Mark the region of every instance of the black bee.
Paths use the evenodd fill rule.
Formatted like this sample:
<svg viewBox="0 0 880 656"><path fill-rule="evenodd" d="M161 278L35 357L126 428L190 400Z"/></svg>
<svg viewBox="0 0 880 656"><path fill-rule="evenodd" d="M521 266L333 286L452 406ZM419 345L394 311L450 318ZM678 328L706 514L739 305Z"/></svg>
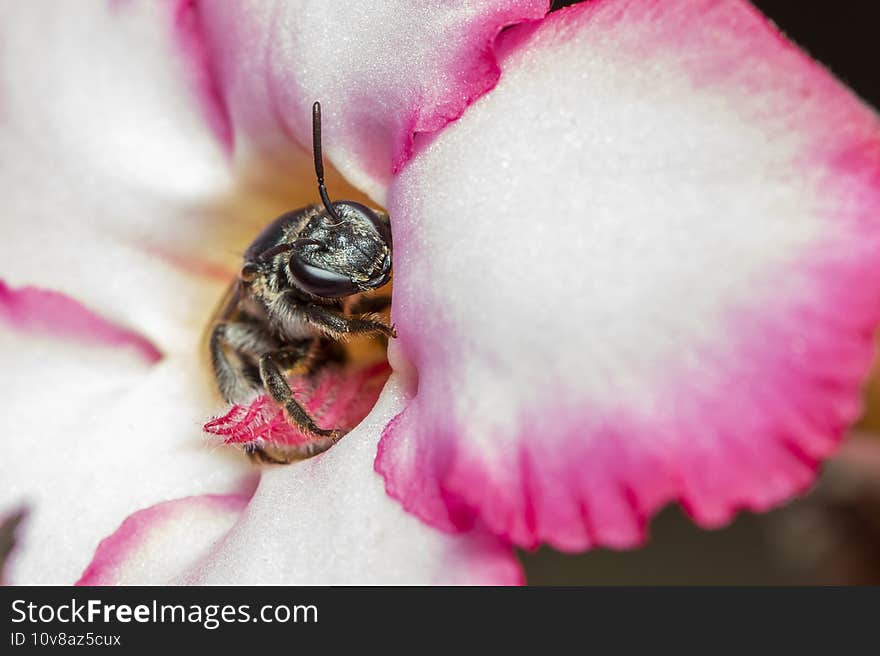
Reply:
<svg viewBox="0 0 880 656"><path fill-rule="evenodd" d="M321 146L321 122L320 103L313 103L313 149L315 169L322 203L285 213L268 225L246 251L240 275L231 287L212 324L209 343L213 369L220 392L228 402L243 402L256 391L264 391L281 406L288 421L315 439L298 447L273 448L271 455L265 447L250 446L249 455L257 461L282 463L307 458L328 449L342 437L342 431L319 428L293 396L285 376L299 370L312 373L327 363L344 357L339 343L346 335L372 333L395 337L394 329L368 313L382 310L390 304L390 297L361 297L346 313L342 299L378 288L388 282L392 268L392 241L388 215L353 201L330 202L325 186Z"/></svg>

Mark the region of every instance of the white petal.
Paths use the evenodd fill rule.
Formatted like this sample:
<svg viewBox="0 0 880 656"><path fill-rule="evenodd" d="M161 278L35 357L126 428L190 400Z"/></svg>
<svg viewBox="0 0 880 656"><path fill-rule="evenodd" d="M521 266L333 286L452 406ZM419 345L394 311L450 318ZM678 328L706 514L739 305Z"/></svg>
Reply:
<svg viewBox="0 0 880 656"><path fill-rule="evenodd" d="M433 529L407 513L384 492L382 480L371 467L381 430L405 402L397 379L392 376L372 413L329 452L294 466L266 469L259 487L241 519L210 556L181 578L183 582L201 584L272 584L293 585L316 584L518 584L523 578L511 548L484 532L474 531L466 535L449 535Z"/></svg>
<svg viewBox="0 0 880 656"><path fill-rule="evenodd" d="M875 114L821 68L784 40L752 7L738 0L590 2L552 15L538 25L516 27L501 37L501 82L456 121L427 142L392 185L387 206L395 229L394 364L414 367L412 400L385 433L377 463L391 493L422 518L445 529L468 527L476 518L523 547L547 541L563 549L636 545L643 537L647 518L664 504L679 499L700 524L717 527L740 508L765 509L810 485L818 460L832 451L843 429L858 416L860 390L872 353L870 336L880 318L880 125Z"/></svg>
<svg viewBox="0 0 880 656"><path fill-rule="evenodd" d="M0 40L4 44L0 66L0 144L0 190L4 203L0 275L14 285L30 284L65 292L107 317L142 331L164 351L186 348L200 329L223 284L206 276L185 275L173 262L187 262L190 271L210 271L235 262L235 252L228 253L228 233L216 228L218 211L208 206L232 187L222 135L211 128L210 107L203 90L199 59L187 55L187 33L172 3L98 3L12 2L0 8Z"/></svg>
<svg viewBox="0 0 880 656"><path fill-rule="evenodd" d="M0 461L0 514L25 504L29 509L8 574L10 582L21 584L62 584L74 582L88 564L100 539L111 533L128 514L161 501L199 493L248 493L254 486L254 473L241 455L211 449L200 429L205 417L218 407L207 375L197 358L166 358L155 364L144 358L144 347L135 339L113 343L95 342L93 335L106 334L110 328L99 319L49 294L42 305L30 304L27 320L18 311L9 322L11 302L9 295L0 295L0 355L3 365L0 375L0 429L4 442L4 456ZM91 325L90 334L66 334L55 324L42 321L61 305L72 326Z"/></svg>

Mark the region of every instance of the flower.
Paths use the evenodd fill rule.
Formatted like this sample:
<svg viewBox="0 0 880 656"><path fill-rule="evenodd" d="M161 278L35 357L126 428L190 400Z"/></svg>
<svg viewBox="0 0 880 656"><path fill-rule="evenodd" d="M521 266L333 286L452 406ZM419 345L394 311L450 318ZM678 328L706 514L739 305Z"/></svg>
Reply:
<svg viewBox="0 0 880 656"><path fill-rule="evenodd" d="M520 576L508 544L532 548L543 541L566 550L639 544L648 516L675 499L703 526L718 526L742 508L766 509L803 489L859 410L858 393L872 354L870 336L880 317L880 238L874 227L880 196L880 127L876 115L740 0L596 0L548 15L545 2L496 0L464 3L278 3L131 2L79 8L74 22L59 7L8 6L3 17L2 138L0 177L8 207L3 297L6 419L9 455L0 466L9 505L28 498L31 508L10 578L25 582L100 582L517 582ZM324 106L325 154L350 183L390 211L395 240L394 320L400 337L388 348L393 373L368 418L328 453L298 465L255 472L240 457L203 446L202 421L222 410L196 352L198 338L248 242L268 217L315 200L308 160L309 104L318 98ZM336 178L329 188L339 198L350 194Z"/></svg>

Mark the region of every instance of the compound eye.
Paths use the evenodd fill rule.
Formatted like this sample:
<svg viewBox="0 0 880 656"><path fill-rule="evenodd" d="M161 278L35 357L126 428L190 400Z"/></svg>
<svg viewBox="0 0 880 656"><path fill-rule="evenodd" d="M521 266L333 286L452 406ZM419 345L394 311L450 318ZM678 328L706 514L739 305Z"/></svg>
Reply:
<svg viewBox="0 0 880 656"><path fill-rule="evenodd" d="M293 254L289 262L289 269L298 286L303 290L317 297L330 298L337 298L351 295L360 291L349 278L337 272L324 269L305 262L297 254Z"/></svg>

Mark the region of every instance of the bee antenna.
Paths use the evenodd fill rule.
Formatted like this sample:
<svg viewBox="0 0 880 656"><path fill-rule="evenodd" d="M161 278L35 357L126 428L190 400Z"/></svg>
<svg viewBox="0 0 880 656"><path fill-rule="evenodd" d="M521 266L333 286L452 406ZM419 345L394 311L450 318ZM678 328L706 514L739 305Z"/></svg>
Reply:
<svg viewBox="0 0 880 656"><path fill-rule="evenodd" d="M327 244L321 240L310 238L300 238L295 240L292 244L294 248L300 248L311 245L317 246L323 249L327 249Z"/></svg>
<svg viewBox="0 0 880 656"><path fill-rule="evenodd" d="M313 126L313 150L315 170L318 183L318 188L323 204L327 211L334 220L338 221L342 220L334 208L329 198L324 181L324 171L322 155L321 136L321 109L320 102L316 101L313 105L313 115L312 120Z"/></svg>

